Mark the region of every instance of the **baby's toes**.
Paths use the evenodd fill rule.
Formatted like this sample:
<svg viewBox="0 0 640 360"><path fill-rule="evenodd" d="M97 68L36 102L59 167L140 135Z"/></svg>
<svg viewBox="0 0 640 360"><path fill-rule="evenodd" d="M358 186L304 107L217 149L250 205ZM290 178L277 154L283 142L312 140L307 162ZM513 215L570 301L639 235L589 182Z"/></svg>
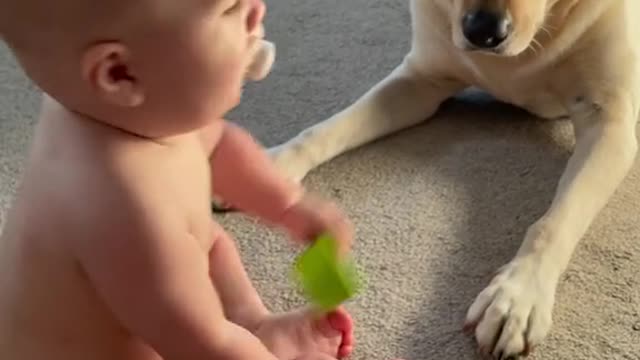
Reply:
<svg viewBox="0 0 640 360"><path fill-rule="evenodd" d="M211 202L211 208L213 213L220 213L235 212L236 209L235 209L229 204L220 198L214 196L214 197Z"/></svg>
<svg viewBox="0 0 640 360"><path fill-rule="evenodd" d="M327 315L327 319L332 328L337 330L341 332L343 338L349 338L351 342L353 338L353 321L351 315L342 307L338 308Z"/></svg>
<svg viewBox="0 0 640 360"><path fill-rule="evenodd" d="M306 353L296 358L295 360L336 360L333 357L324 353Z"/></svg>
<svg viewBox="0 0 640 360"><path fill-rule="evenodd" d="M351 315L343 308L341 307L327 314L325 319L319 323L319 327L324 336L331 337L339 337L340 342L338 347L337 356L340 358L350 355L353 349L354 342L353 329L353 321Z"/></svg>
<svg viewBox="0 0 640 360"><path fill-rule="evenodd" d="M340 359L350 356L353 351L353 347L352 346L348 346L342 345L338 350L337 356L339 360Z"/></svg>

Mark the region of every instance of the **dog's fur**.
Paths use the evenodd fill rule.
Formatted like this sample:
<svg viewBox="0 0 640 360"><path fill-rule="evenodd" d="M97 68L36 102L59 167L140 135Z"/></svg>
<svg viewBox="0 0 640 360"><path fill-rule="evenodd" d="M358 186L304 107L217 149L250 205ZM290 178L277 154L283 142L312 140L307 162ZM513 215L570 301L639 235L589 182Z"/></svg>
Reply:
<svg viewBox="0 0 640 360"><path fill-rule="evenodd" d="M484 89L499 99L521 107L544 118L570 117L574 126L576 146L557 187L555 197L547 212L529 228L519 251L479 295L468 311L466 320L482 350L498 358L508 358L526 353L545 338L550 329L556 288L560 276L570 261L574 249L594 218L612 195L631 167L637 151L636 128L640 104L640 26L633 25L633 14L640 14L640 0L411 0L412 48L403 61L394 71L353 104L327 120L307 129L291 140L270 150L276 164L290 177L300 181L312 168L344 152L389 134L419 123L432 115L443 101L466 87L475 86ZM509 12L514 30L506 42L492 52L470 49L460 26L463 14L475 7L486 7Z"/></svg>

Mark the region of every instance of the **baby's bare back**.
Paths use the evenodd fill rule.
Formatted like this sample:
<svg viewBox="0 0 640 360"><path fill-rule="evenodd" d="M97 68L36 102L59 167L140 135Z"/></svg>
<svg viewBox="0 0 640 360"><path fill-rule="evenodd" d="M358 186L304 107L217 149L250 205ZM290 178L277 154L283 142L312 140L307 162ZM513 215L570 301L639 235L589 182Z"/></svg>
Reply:
<svg viewBox="0 0 640 360"><path fill-rule="evenodd" d="M124 209L129 202L118 200L127 197L154 197L147 203L164 204L162 211L156 208L134 209L143 217L162 216L184 228L186 241L198 241L202 249L202 259L194 259L194 263L206 262L212 239L211 234L209 171L206 154L196 134L175 139L171 145L151 143L99 125L74 118L50 103L45 108L34 142L34 148L24 173L24 178L0 241L0 358L8 360L46 359L53 360L155 360L160 358L139 339L131 335L106 306L89 280L75 254L74 244L104 239L122 233L116 229L106 229L100 226L103 220L131 213L132 209ZM93 218L95 223L78 221ZM94 238L97 230L103 232ZM95 214L86 218L85 213Z"/></svg>

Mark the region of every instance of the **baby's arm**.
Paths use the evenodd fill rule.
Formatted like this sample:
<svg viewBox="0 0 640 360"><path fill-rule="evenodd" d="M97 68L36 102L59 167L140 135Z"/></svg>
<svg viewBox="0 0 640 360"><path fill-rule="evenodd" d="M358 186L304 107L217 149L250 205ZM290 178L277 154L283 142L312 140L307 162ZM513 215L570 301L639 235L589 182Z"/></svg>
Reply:
<svg viewBox="0 0 640 360"><path fill-rule="evenodd" d="M225 122L220 139L210 156L213 190L216 194L222 197L225 202L237 209L273 223L279 223L283 214L303 196L303 188L298 184L283 177L275 167L264 150L246 131L231 123Z"/></svg>
<svg viewBox="0 0 640 360"><path fill-rule="evenodd" d="M297 240L305 242L312 240L322 232L329 232L338 240L342 254L349 250L353 235L352 226L346 217L333 203L305 194L303 188L298 183L290 181L281 175L264 150L246 131L226 121L218 142L210 156L213 191L225 201L237 209L256 216L273 224L285 227Z"/></svg>
<svg viewBox="0 0 640 360"><path fill-rule="evenodd" d="M134 193L127 196L96 196L104 199L96 199L75 216L77 233L70 237L72 249L86 275L100 296L120 322L132 335L140 338L148 344L165 360L255 360L277 360L256 337L246 330L226 320L216 291L211 285L207 256L196 239L187 232L183 218L169 209L160 199Z"/></svg>

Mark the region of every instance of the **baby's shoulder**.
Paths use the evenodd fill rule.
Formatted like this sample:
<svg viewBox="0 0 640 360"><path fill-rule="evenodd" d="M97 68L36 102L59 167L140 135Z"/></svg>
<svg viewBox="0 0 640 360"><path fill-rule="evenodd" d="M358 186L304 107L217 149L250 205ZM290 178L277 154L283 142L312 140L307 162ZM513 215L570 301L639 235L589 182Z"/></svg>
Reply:
<svg viewBox="0 0 640 360"><path fill-rule="evenodd" d="M58 190L59 199L69 199L61 207L72 243L76 239L92 239L92 241L107 241L114 236L134 238L167 231L161 229L184 227L180 221L184 218L177 207L173 207L166 191L162 191L162 178L158 178L143 169L136 168L137 161L127 161L123 164L115 160L115 163L98 162L76 167L68 177L64 188ZM140 167L145 167L140 163Z"/></svg>
<svg viewBox="0 0 640 360"><path fill-rule="evenodd" d="M184 146L169 147L147 139L139 138L83 119L79 119L59 106L52 106L53 111L45 111L39 125L27 175L32 188L37 190L40 200L57 205L57 218L65 220L80 231L95 229L104 226L157 226L149 223L150 219L159 219L154 221L165 221L169 217L179 218L176 207L171 205L171 188L182 168L190 165L189 158L193 157L192 143L197 142L197 136L193 134L190 141L187 137Z"/></svg>
<svg viewBox="0 0 640 360"><path fill-rule="evenodd" d="M157 145L150 145L143 142L106 140L90 133L74 133L70 131L64 134L62 139L51 139L58 135L43 136L35 141L35 147L27 175L29 184L44 199L56 204L60 216L79 220L73 221L74 225L85 227L93 227L97 221L102 223L112 221L119 215L145 211L150 214L160 209L162 190L165 177L159 175L167 164L162 150L156 150Z"/></svg>

